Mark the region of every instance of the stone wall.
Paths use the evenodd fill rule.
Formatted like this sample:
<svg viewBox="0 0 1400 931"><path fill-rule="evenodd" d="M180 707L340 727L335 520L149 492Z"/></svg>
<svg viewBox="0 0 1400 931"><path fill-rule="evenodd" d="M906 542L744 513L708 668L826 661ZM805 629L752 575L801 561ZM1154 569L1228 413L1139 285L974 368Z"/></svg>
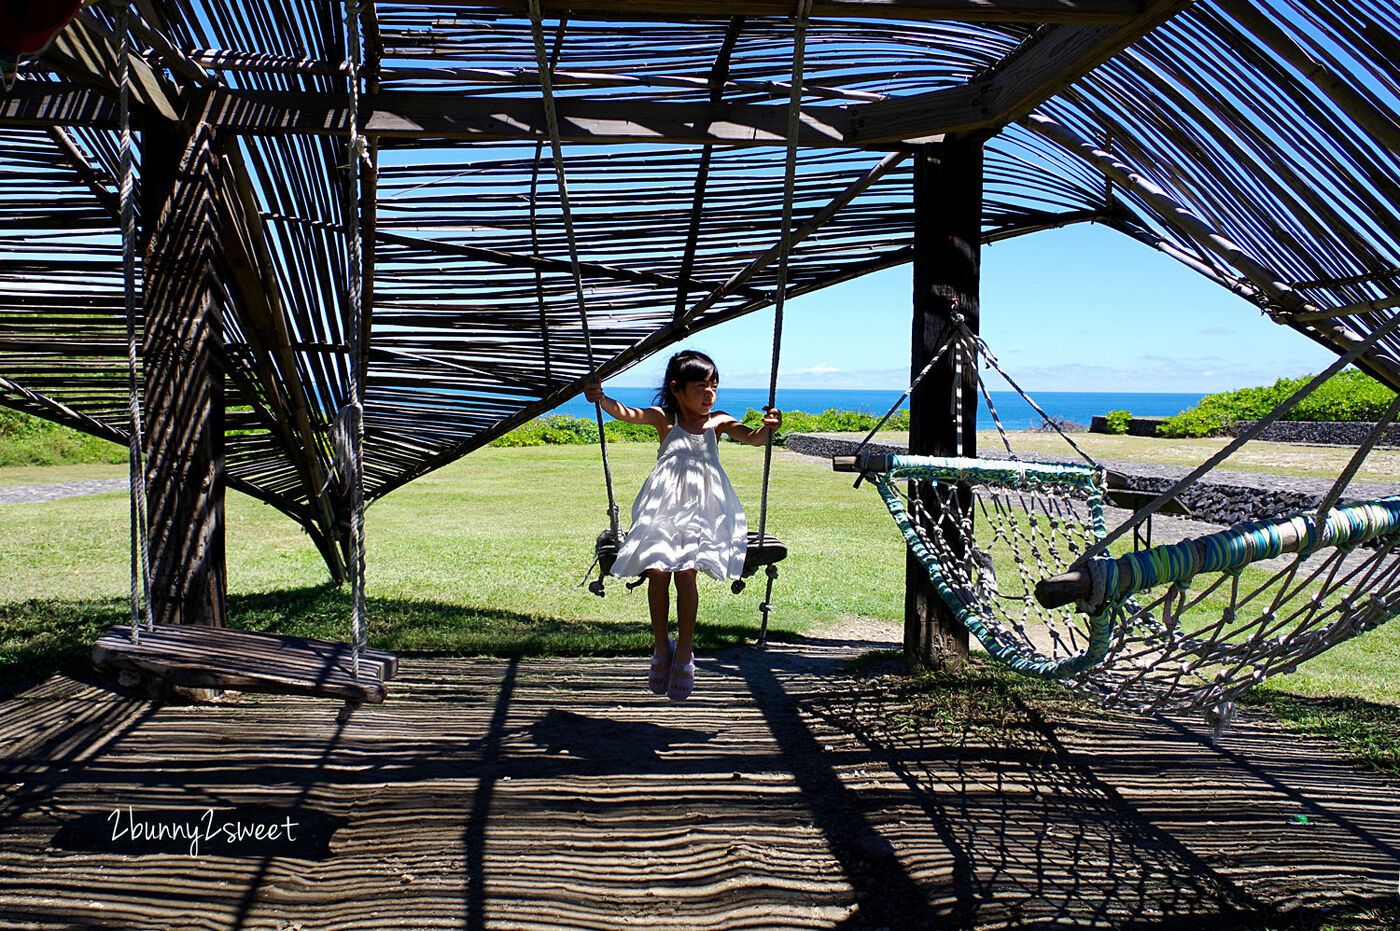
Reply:
<svg viewBox="0 0 1400 931"><path fill-rule="evenodd" d="M1320 445L1359 446L1374 427L1374 422L1328 422L1280 421L1268 426L1258 438L1272 442ZM1144 418L1131 419L1127 433L1134 436L1156 436L1156 426L1164 422L1165 418ZM1384 435L1377 445L1381 448L1400 448L1400 423L1388 425ZM1243 421L1225 429L1226 435L1238 437L1253 427L1255 421ZM1089 429L1093 433L1107 433L1106 416L1094 416Z"/></svg>
<svg viewBox="0 0 1400 931"><path fill-rule="evenodd" d="M1374 422L1328 422L1280 421L1266 427L1258 439L1276 442L1321 445L1359 446L1375 426ZM1378 446L1385 448L1400 448L1400 424L1392 423L1387 428ZM1243 421L1226 431L1230 436L1239 436L1246 432L1254 425L1255 421Z"/></svg>

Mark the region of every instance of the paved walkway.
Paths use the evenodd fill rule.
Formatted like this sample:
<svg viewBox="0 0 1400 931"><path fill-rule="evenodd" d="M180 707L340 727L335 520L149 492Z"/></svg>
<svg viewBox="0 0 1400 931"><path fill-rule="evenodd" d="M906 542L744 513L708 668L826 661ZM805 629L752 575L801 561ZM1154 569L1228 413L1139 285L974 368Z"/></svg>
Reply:
<svg viewBox="0 0 1400 931"><path fill-rule="evenodd" d="M64 678L52 679L0 704L0 928L578 928L809 929L1231 927L1318 924L1336 907L1390 906L1400 865L1400 787L1343 763L1328 745L1246 717L1215 747L1194 722L1106 715L1048 701L1032 707L992 690L956 693L933 715L893 679L856 680L839 673L843 662L881 642L816 639L701 657L697 693L682 704L646 692L641 658L511 660L407 657L386 705L362 707L340 725L332 701L251 696L212 706L162 706Z"/></svg>
<svg viewBox="0 0 1400 931"><path fill-rule="evenodd" d="M112 492L126 492L129 486L128 479L120 478L22 486L0 488L0 505L45 502L71 497Z"/></svg>

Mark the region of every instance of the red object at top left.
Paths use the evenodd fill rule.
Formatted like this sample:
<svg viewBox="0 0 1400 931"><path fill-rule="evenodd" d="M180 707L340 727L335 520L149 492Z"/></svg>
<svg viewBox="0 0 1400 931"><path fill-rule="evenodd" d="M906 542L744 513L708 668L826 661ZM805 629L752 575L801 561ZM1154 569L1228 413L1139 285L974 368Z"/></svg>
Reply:
<svg viewBox="0 0 1400 931"><path fill-rule="evenodd" d="M82 4L82 0L0 0L0 58L12 62L41 53L59 32L71 21Z"/></svg>

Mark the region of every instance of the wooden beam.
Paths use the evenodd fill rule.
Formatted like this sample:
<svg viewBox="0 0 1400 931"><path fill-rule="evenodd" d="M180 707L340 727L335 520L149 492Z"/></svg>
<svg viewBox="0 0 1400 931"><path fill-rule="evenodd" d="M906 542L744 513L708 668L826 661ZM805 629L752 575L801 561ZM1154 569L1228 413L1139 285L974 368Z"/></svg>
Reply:
<svg viewBox="0 0 1400 931"><path fill-rule="evenodd" d="M398 245L412 249L419 249L444 255L455 255L509 267L572 274L572 266L569 261L499 251L459 244L403 236L380 231L375 234L376 242ZM689 278L682 280L669 275L581 261L578 266L585 277L605 278L671 288L681 284L690 289L708 292L717 287L716 283ZM761 292L751 288L738 288L735 292L754 297L761 296Z"/></svg>
<svg viewBox="0 0 1400 931"><path fill-rule="evenodd" d="M93 89L68 82L22 81L16 83L0 100L0 127L35 127L80 126L101 129L115 129L119 127L119 109L117 101Z"/></svg>
<svg viewBox="0 0 1400 931"><path fill-rule="evenodd" d="M119 87L118 64L120 41L88 11L83 11L56 38L42 59L44 65L77 81L114 91ZM152 109L168 120L177 120L176 91L173 85L158 74L141 58L134 53L128 56L132 104Z"/></svg>
<svg viewBox="0 0 1400 931"><path fill-rule="evenodd" d="M1140 0L814 0L810 16L822 19L864 19L924 21L1100 23L1122 23L1139 13ZM671 18L721 19L733 16L763 16L789 18L795 13L793 0L541 0L541 10L550 15L566 14L575 18L638 19ZM493 7L512 12L521 12L521 0L444 0L437 8L472 7Z"/></svg>
<svg viewBox="0 0 1400 931"><path fill-rule="evenodd" d="M631 102L569 98L558 100L561 141L570 144L650 143L663 144L718 144L738 146L781 146L785 141L786 123L783 108L745 104L712 105L706 102ZM549 139L542 108L537 100L468 97L450 92L395 92L362 94L365 135L383 141L427 139L540 142ZM224 134L342 136L348 135L348 98L346 94L196 89L184 92L180 101L187 124L208 123ZM80 126L107 129L118 128L117 102L94 90L72 84L21 82L0 103L0 127ZM806 106L798 140L803 147L846 147L847 105Z"/></svg>
<svg viewBox="0 0 1400 931"><path fill-rule="evenodd" d="M787 115L782 107L700 102L665 102L559 99L557 104L561 141L572 144L637 143L759 145L775 146L785 144ZM537 99L477 98L455 93L394 91L362 95L362 132L378 139L455 139L477 141L548 141L543 109ZM207 122L227 132L250 134L299 134L341 136L348 134L348 94L218 90L190 92L185 112L190 122ZM844 147L846 108L842 106L804 107L799 144L810 147Z"/></svg>
<svg viewBox="0 0 1400 931"><path fill-rule="evenodd" d="M49 420L90 435L122 445L128 445L128 431L89 416L43 394L30 390L6 377L0 375L0 405Z"/></svg>
<svg viewBox="0 0 1400 931"><path fill-rule="evenodd" d="M143 362L145 371L144 420L150 542L152 618L158 623L223 627L226 619L226 571L224 549L223 379L217 363L222 332L216 264L220 246L215 208L218 161L209 127L197 127L193 134L148 129L143 141L143 219L149 226L145 258Z"/></svg>
<svg viewBox="0 0 1400 931"><path fill-rule="evenodd" d="M121 223L120 191L113 191L104 184L97 170L65 129L58 126L49 126L47 132L50 137L66 155L71 165L87 185L97 200L117 223Z"/></svg>
<svg viewBox="0 0 1400 931"><path fill-rule="evenodd" d="M995 66L964 85L928 93L851 106L846 143L868 145L921 141L946 133L996 130L1022 117L1192 3L1192 0L1151 0L1138 15L1122 26L1070 25L1045 28Z"/></svg>
<svg viewBox="0 0 1400 931"><path fill-rule="evenodd" d="M913 321L911 347L911 375L916 378L946 343L960 332L953 315L975 334L978 330L982 184L982 148L980 142L959 139L924 148L916 155L914 193ZM910 395L910 455L976 456L977 362L950 348ZM957 667L968 655L968 633L934 588L924 564L910 552L906 552L905 655L911 662L933 668ZM931 482L910 483L910 498L923 503L910 514L932 534L942 533L956 552L962 547ZM972 492L964 482L956 490L961 512L972 517Z"/></svg>
<svg viewBox="0 0 1400 931"><path fill-rule="evenodd" d="M342 523L337 517L319 441L311 423L310 396L301 378L286 322L274 261L258 209L250 175L237 146L226 146L222 156L229 180L215 200L226 234L223 260L230 271L230 290L235 302L230 311L236 314L259 365L258 375L268 404L275 412L276 437L299 476L310 505L304 526L316 541L334 581L345 579L345 565L337 548L321 544L339 539Z"/></svg>

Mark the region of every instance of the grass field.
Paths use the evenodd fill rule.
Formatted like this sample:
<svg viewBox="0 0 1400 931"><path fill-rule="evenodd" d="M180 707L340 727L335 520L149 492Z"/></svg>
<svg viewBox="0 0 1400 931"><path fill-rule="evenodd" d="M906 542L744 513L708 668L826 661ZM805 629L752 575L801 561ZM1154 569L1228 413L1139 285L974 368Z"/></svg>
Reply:
<svg viewBox="0 0 1400 931"><path fill-rule="evenodd" d="M390 649L493 653L583 653L640 650L647 646L645 593L611 580L604 600L577 586L592 560L593 537L606 525L606 498L597 449L580 446L487 449L393 493L367 510L367 573L374 644ZM107 494L34 505L0 505L0 663L14 667L49 658L72 638L50 636L66 614L88 618L85 634L124 614L128 575L126 495ZM903 565L900 545L877 498L817 462L776 455L769 528L792 548L775 587L773 625L778 632L830 626L847 614L897 618L902 612ZM240 626L339 638L349 629L345 592L328 585L326 570L308 537L274 509L232 492L226 508L231 620ZM757 628L763 589L759 576L738 596L721 583L702 580L701 643L708 646L747 640ZM624 511L654 462L655 446L618 443L610 448L619 501ZM756 526L763 450L726 444L723 458ZM0 474L0 486L15 484L8 474Z"/></svg>
<svg viewBox="0 0 1400 931"><path fill-rule="evenodd" d="M392 493L367 511L367 581L373 644L387 649L499 655L640 652L649 647L644 589L629 592L615 579L602 600L578 585L592 558L593 538L606 525L606 498L596 446L488 448ZM84 668L91 641L103 627L127 617L128 561L127 496L108 493L41 504L0 505L0 673L13 677ZM832 628L851 616L898 620L903 614L903 546L877 495L819 461L781 454L775 456L769 526L792 549L775 587L772 626L777 635ZM272 508L231 492L226 507L231 620L236 626L342 639L349 633L347 590L330 585L321 558L302 531ZM1331 650L1261 690L1281 716L1311 721L1308 726L1363 740L1400 707L1400 625L1390 625ZM720 583L702 580L698 649L705 650L750 639L758 629L761 575L739 596ZM610 449L619 503L625 515L633 495L655 460L651 444L612 444ZM763 450L725 443L721 455L756 528ZM0 469L0 486L122 476L122 465ZM1113 451L1091 450L1108 458L1131 458L1156 449L1156 440L1104 436ZM1322 474L1334 451L1284 447L1301 467ZM1380 752L1395 755L1400 732ZM1026 434L1034 447L1048 438Z"/></svg>

